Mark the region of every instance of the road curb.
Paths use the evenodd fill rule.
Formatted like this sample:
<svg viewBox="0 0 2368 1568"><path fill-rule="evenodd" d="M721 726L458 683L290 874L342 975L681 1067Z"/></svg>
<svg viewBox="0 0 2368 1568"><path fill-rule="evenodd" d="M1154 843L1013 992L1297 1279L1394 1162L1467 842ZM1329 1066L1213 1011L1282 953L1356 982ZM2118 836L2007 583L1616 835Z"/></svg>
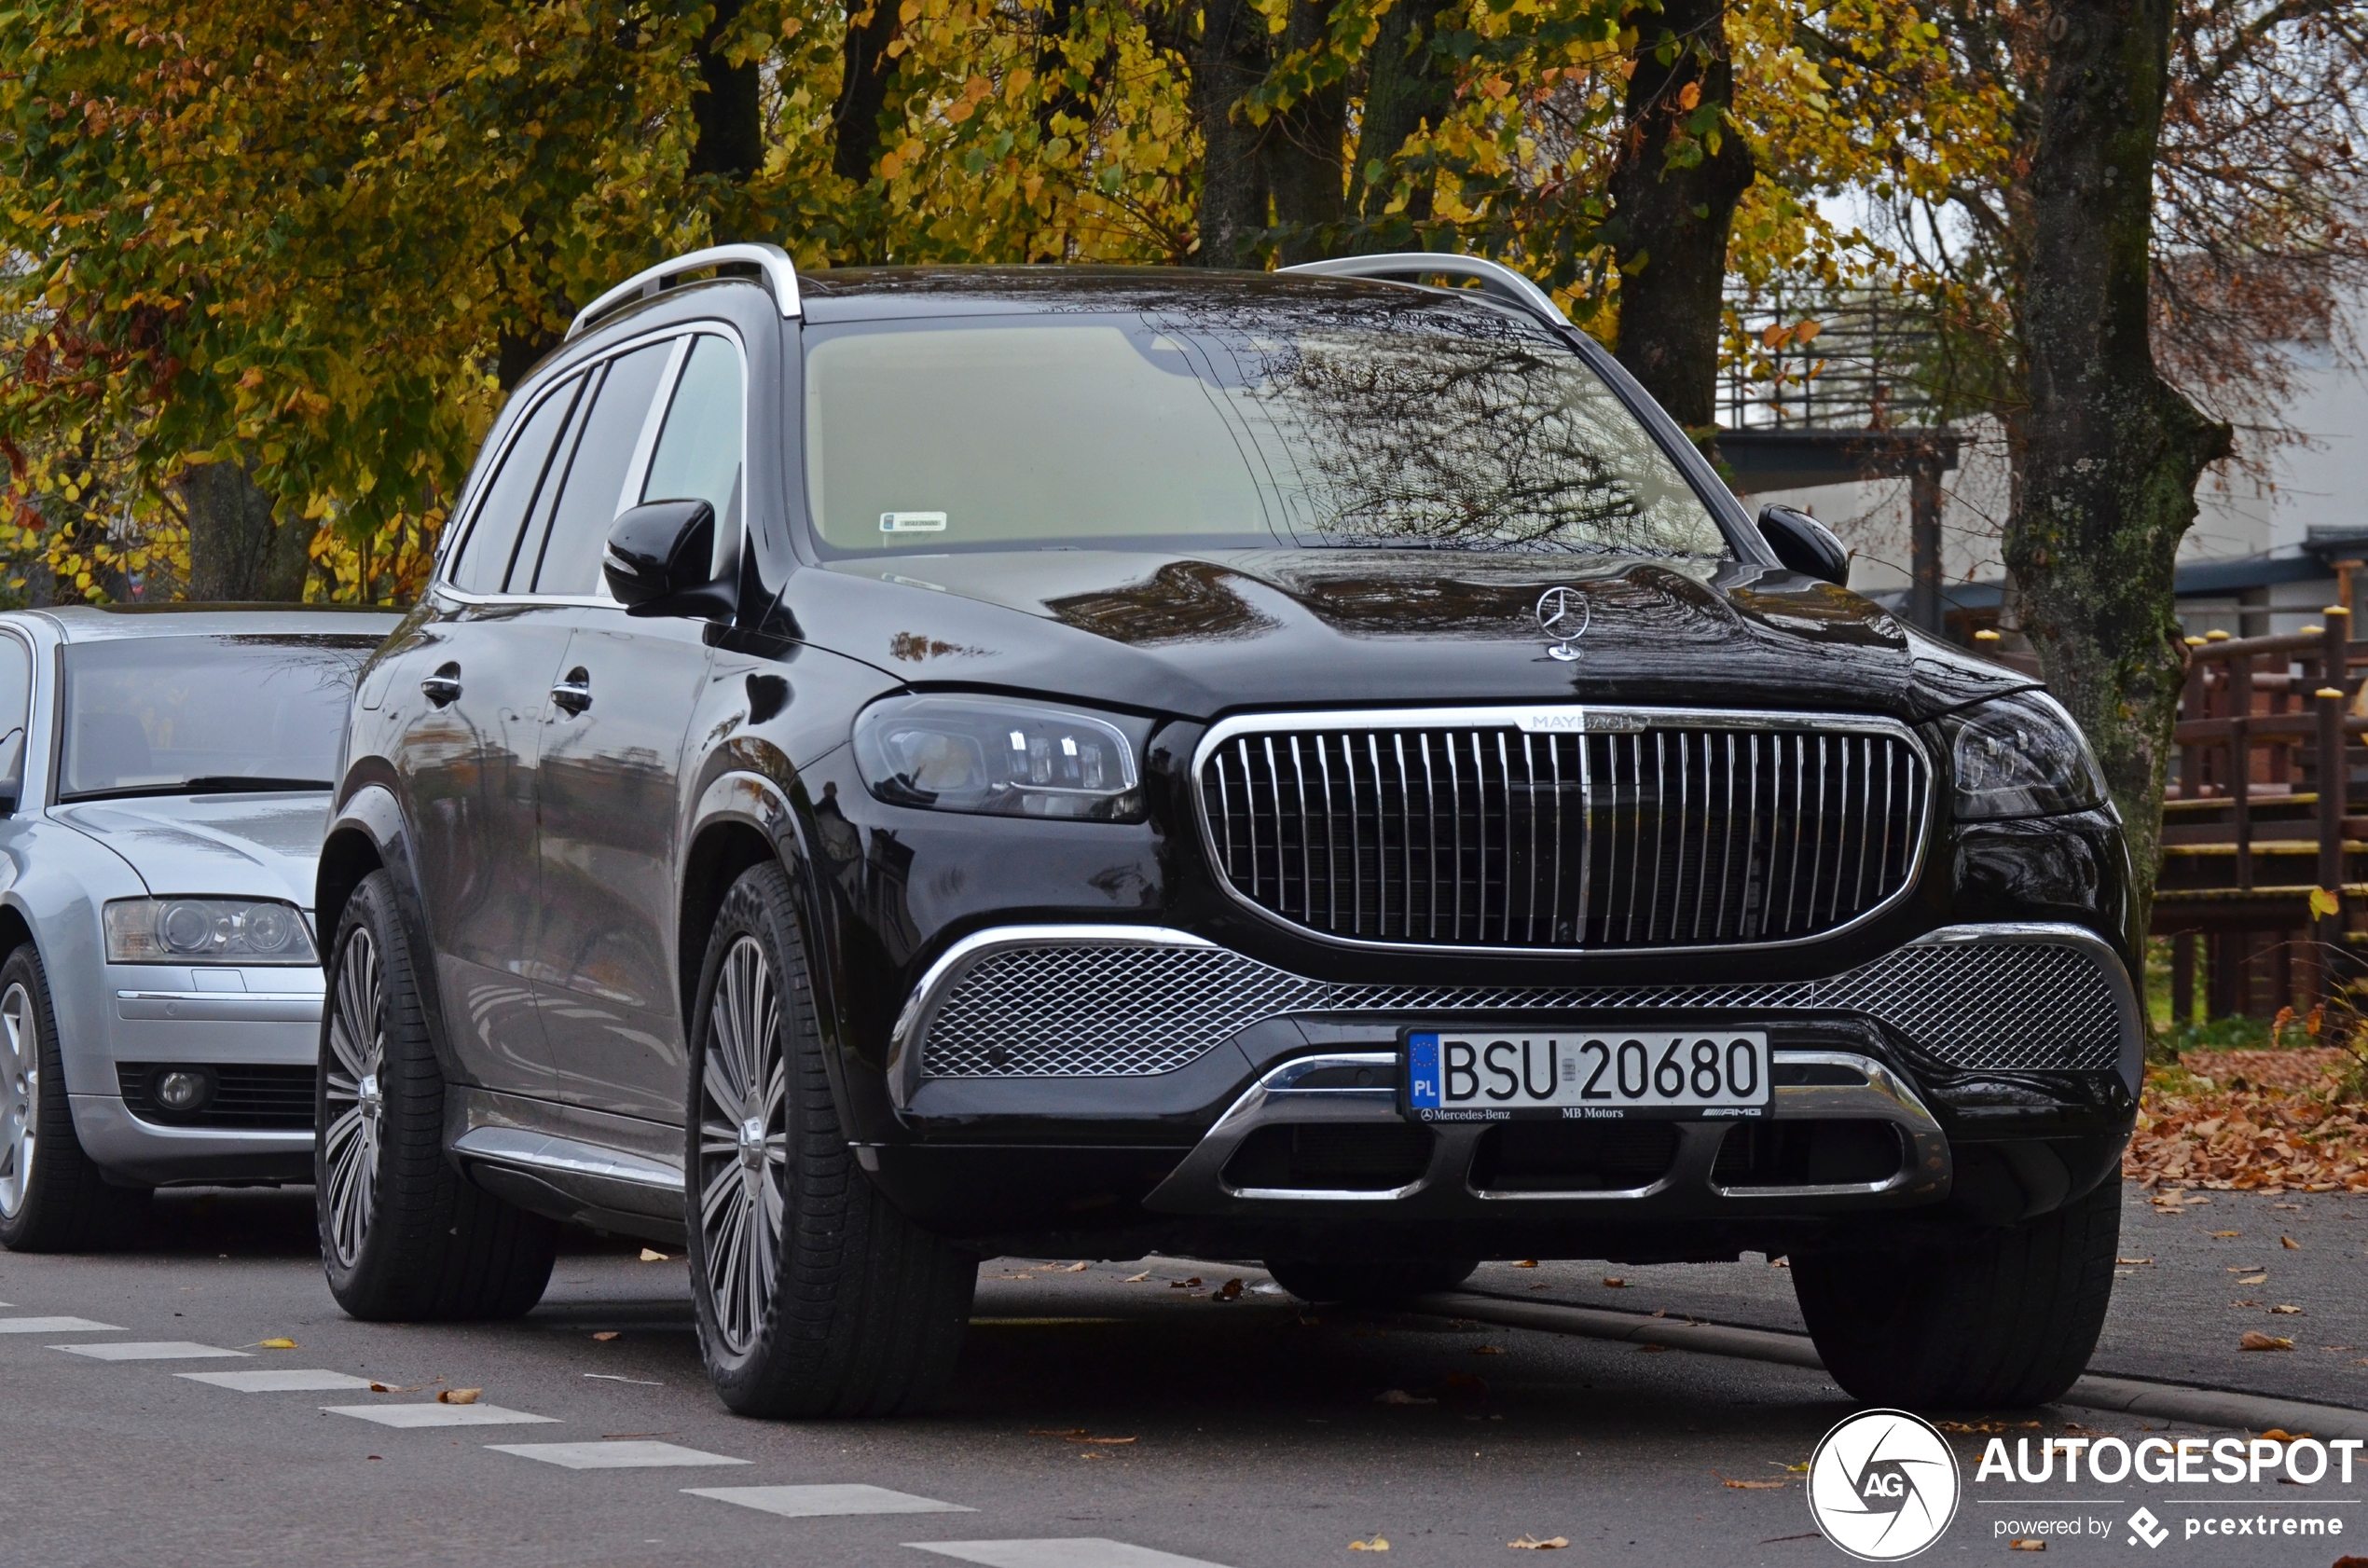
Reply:
<svg viewBox="0 0 2368 1568"><path fill-rule="evenodd" d="M1689 1322L1678 1318L1544 1302L1516 1300L1458 1290L1423 1296L1411 1304L1425 1313L1552 1333L1666 1347L1823 1370L1822 1360L1807 1335ZM2368 1411L2261 1396L2210 1390L2124 1378L2091 1375L2081 1378L2056 1404L2259 1432L2274 1428L2320 1437L2368 1437Z"/></svg>

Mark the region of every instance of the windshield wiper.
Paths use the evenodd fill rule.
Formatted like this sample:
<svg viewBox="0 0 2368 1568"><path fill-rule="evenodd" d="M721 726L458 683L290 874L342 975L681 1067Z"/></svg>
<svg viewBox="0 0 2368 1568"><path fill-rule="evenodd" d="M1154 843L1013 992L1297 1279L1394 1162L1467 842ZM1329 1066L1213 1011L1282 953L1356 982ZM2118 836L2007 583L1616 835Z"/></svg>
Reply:
<svg viewBox="0 0 2368 1568"><path fill-rule="evenodd" d="M115 799L237 792L328 791L334 787L330 780L262 776L201 776L173 783L160 783L63 793L59 797L62 804Z"/></svg>

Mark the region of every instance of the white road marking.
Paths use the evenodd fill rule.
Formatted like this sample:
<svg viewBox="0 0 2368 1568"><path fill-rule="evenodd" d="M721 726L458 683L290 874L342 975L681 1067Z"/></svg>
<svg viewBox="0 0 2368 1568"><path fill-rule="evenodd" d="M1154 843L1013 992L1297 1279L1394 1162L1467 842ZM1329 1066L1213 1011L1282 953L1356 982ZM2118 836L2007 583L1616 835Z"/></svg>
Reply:
<svg viewBox="0 0 2368 1568"><path fill-rule="evenodd" d="M328 1369L262 1369L250 1370L179 1373L181 1378L242 1393L337 1390L371 1387L371 1380Z"/></svg>
<svg viewBox="0 0 2368 1568"><path fill-rule="evenodd" d="M557 1424L558 1419L516 1411L489 1404L450 1405L429 1402L330 1406L322 1408L324 1411L356 1418L391 1427L410 1428L528 1424Z"/></svg>
<svg viewBox="0 0 2368 1568"><path fill-rule="evenodd" d="M51 1349L103 1361L130 1361L247 1357L246 1351L218 1348L187 1341L151 1341L53 1345Z"/></svg>
<svg viewBox="0 0 2368 1568"><path fill-rule="evenodd" d="M1215 1564L1105 1538L1065 1538L903 1543L908 1547L996 1568L1220 1568Z"/></svg>
<svg viewBox="0 0 2368 1568"><path fill-rule="evenodd" d="M120 1327L72 1316L48 1316L10 1319L0 1319L0 1334L37 1333L120 1332Z"/></svg>
<svg viewBox="0 0 2368 1568"><path fill-rule="evenodd" d="M694 1489L683 1489L688 1494L723 1501L787 1518L898 1514L971 1512L971 1508L865 1484L815 1484Z"/></svg>
<svg viewBox="0 0 2368 1568"><path fill-rule="evenodd" d="M487 1445L489 1449L572 1469L741 1465L751 1463L663 1442L625 1440L537 1444Z"/></svg>

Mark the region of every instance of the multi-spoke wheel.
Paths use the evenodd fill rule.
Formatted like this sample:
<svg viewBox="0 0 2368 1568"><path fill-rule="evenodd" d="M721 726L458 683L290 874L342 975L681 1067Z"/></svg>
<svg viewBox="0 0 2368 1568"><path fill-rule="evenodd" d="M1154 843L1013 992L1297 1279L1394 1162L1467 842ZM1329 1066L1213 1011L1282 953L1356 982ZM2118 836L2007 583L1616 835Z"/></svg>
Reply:
<svg viewBox="0 0 2368 1568"><path fill-rule="evenodd" d="M778 1000L773 971L762 945L752 935L739 934L725 953L709 1011L709 1046L699 1084L699 1208L706 1281L719 1336L729 1354L744 1355L752 1345L771 1306L783 1217L787 1158L786 1082Z"/></svg>
<svg viewBox="0 0 2368 1568"><path fill-rule="evenodd" d="M324 1263L332 1292L347 1313L366 1319L457 1319L516 1316L539 1301L556 1257L557 1225L511 1206L462 1180L443 1155L444 1086L418 988L418 971L387 873L378 871L360 882L345 907L331 951L316 1083L316 1206Z"/></svg>
<svg viewBox="0 0 2368 1568"><path fill-rule="evenodd" d="M884 1413L928 1402L950 1377L967 1327L977 1259L914 1226L862 1176L842 1134L827 1080L790 879L777 863L744 872L724 897L709 937L697 996L687 1100L686 1217L702 1350L722 1398L741 1413L776 1416Z"/></svg>
<svg viewBox="0 0 2368 1568"><path fill-rule="evenodd" d="M44 972L35 950L29 942L14 950L0 966L0 1245L18 1251L70 1250L103 1245L120 1240L135 1228L149 1197L146 1190L108 1186L77 1141L64 1084L60 1040Z"/></svg>
<svg viewBox="0 0 2368 1568"><path fill-rule="evenodd" d="M326 1119L320 1135L320 1162L326 1182L320 1199L324 1245L349 1270L358 1261L375 1194L383 1106L379 1081L384 1060L381 992L377 951L366 925L350 926L337 969L337 983L326 1022L327 1059L322 1080Z"/></svg>

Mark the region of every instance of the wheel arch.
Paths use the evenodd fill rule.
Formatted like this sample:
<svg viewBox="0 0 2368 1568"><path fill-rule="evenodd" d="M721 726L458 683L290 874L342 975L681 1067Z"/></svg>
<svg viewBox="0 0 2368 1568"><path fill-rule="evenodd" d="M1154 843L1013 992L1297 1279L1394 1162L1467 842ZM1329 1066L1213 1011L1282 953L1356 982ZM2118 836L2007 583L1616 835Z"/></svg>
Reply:
<svg viewBox="0 0 2368 1568"><path fill-rule="evenodd" d="M387 872L405 933L412 948L432 1042L448 1082L466 1080L447 1043L430 925L420 891L400 802L389 783L372 777L353 786L334 812L325 833L315 878L314 920L325 974L346 906L361 882L375 872Z"/></svg>

